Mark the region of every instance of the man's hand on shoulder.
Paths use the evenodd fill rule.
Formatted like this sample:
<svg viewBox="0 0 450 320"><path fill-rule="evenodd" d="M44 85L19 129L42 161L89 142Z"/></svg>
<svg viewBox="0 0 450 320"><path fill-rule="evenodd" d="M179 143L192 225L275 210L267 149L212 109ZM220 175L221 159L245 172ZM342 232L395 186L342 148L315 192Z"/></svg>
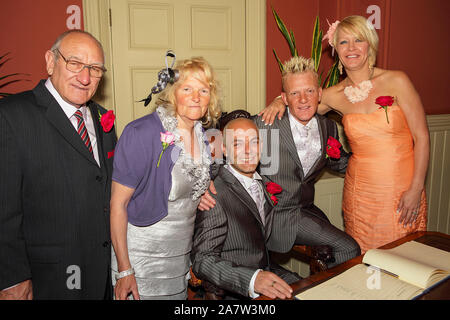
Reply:
<svg viewBox="0 0 450 320"><path fill-rule="evenodd" d="M33 299L33 295L32 284L31 280L26 280L10 288L3 290L0 291L0 300L31 300Z"/></svg>

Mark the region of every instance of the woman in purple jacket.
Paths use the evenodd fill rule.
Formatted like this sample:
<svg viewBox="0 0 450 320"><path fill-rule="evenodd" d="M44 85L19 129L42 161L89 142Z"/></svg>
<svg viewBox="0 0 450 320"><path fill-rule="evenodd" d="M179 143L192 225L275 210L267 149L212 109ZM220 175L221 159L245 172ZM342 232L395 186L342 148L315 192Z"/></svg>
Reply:
<svg viewBox="0 0 450 320"><path fill-rule="evenodd" d="M112 271L115 299L172 299L186 299L190 262L189 255L191 248L196 210L201 196L209 185L211 157L202 126L213 125L220 116L220 109L217 96L217 85L214 73L208 62L202 58L193 58L179 62L174 70L168 68L162 69L159 84L168 85L159 98L156 111L132 122L126 126L116 146L112 182L111 211L111 235L113 247L112 258Z"/></svg>

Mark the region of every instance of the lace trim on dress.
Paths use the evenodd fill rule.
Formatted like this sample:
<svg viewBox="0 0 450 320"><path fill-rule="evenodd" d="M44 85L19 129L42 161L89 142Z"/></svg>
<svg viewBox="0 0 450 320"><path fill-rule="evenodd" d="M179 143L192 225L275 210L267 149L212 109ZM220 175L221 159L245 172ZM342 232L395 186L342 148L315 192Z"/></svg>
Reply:
<svg viewBox="0 0 450 320"><path fill-rule="evenodd" d="M373 86L371 81L369 80L365 80L355 87L349 86L345 87L344 89L344 93L347 98L350 102L354 104L354 103L359 102L365 100L368 96Z"/></svg>
<svg viewBox="0 0 450 320"><path fill-rule="evenodd" d="M194 128L195 135L199 141L199 147L201 151L201 157L200 162L196 162L184 149L184 144L181 140L181 137L177 129L178 121L175 116L171 115L169 110L162 106L159 106L156 111L160 119L165 130L173 133L175 137L174 144L179 147L181 151L178 159L181 163L182 172L187 176L192 185L191 199L194 201L198 200L208 188L210 180L210 165L212 162L211 157L205 144L206 138L200 121L195 121Z"/></svg>

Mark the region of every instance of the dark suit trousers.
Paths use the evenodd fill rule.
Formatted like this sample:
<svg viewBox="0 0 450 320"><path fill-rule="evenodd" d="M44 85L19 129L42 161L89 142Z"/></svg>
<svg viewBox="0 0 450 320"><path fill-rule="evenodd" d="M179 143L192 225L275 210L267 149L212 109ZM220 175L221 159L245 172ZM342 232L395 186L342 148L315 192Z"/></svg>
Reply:
<svg viewBox="0 0 450 320"><path fill-rule="evenodd" d="M335 266L361 254L360 248L356 241L350 236L334 226L326 219L319 218L318 216L304 212L297 212L294 214L300 214L299 220L295 243L297 245L308 245L312 246L323 245L328 245L332 248L335 261L336 262L327 264L328 268Z"/></svg>

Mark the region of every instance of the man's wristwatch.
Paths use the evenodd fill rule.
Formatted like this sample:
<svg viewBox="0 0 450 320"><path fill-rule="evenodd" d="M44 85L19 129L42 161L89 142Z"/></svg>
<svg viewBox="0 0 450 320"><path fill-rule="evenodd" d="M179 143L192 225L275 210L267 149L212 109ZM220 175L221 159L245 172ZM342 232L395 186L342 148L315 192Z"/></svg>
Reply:
<svg viewBox="0 0 450 320"><path fill-rule="evenodd" d="M116 281L120 279L130 275L135 274L134 268L131 267L131 268L120 272L117 274L115 276Z"/></svg>

